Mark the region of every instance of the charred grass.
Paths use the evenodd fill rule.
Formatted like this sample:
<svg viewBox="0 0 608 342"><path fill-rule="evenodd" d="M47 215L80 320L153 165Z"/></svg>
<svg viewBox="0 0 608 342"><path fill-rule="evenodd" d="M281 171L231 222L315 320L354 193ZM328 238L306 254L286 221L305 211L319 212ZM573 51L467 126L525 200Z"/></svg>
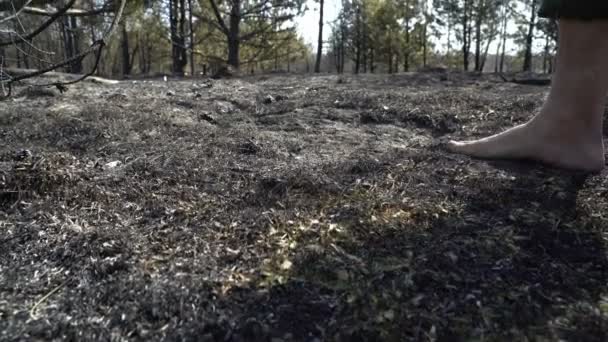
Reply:
<svg viewBox="0 0 608 342"><path fill-rule="evenodd" d="M445 153L440 144L445 135L466 138L491 133L524 121L537 110L547 89L499 83L494 78L459 74L444 76L431 73L380 77L272 77L209 81L158 82L142 81L110 86L82 83L63 95L19 97L0 104L0 331L0 340L334 341L499 341L532 340L604 341L608 339L607 174L591 176L567 173L532 164L483 162Z"/></svg>

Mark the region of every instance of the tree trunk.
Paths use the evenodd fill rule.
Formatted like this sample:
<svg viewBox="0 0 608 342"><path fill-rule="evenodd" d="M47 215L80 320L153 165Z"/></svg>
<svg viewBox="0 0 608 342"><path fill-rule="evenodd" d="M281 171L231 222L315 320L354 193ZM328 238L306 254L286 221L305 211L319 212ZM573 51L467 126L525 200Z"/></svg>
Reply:
<svg viewBox="0 0 608 342"><path fill-rule="evenodd" d="M178 61L179 63L178 67L180 76L184 74L184 68L186 67L188 60L187 54L186 39L186 21L187 23L186 14L186 5L185 0L180 0L180 9L179 32L179 41L178 52L179 56Z"/></svg>
<svg viewBox="0 0 608 342"><path fill-rule="evenodd" d="M462 20L463 40L462 48L463 56L463 67L464 71L468 71L469 69L470 41L470 19L469 14L470 0L464 0L464 8Z"/></svg>
<svg viewBox="0 0 608 342"><path fill-rule="evenodd" d="M188 0L189 18L189 38L190 42L189 46L190 58L190 66L191 76L194 77L195 73L195 64L194 43L195 45L194 38L193 15L193 13L192 0Z"/></svg>
<svg viewBox="0 0 608 342"><path fill-rule="evenodd" d="M524 58L523 71L526 72L532 71L532 51L534 28L536 20L536 6L537 0L531 0L531 13L529 22L528 31L525 42L525 51Z"/></svg>
<svg viewBox="0 0 608 342"><path fill-rule="evenodd" d="M229 19L230 23L228 35L228 64L232 66L236 69L238 69L240 65L240 37L241 7L241 0L233 0L232 6Z"/></svg>
<svg viewBox="0 0 608 342"><path fill-rule="evenodd" d="M356 17L356 42L355 40L356 47L355 70L355 74L359 74L360 70L361 56L361 26L360 28L361 23L360 16L361 16L361 12L359 7L357 8Z"/></svg>
<svg viewBox="0 0 608 342"><path fill-rule="evenodd" d="M346 57L345 50L346 30L344 22L342 22L341 25L340 49L340 71L341 75L344 71L345 61L345 55Z"/></svg>
<svg viewBox="0 0 608 342"><path fill-rule="evenodd" d="M410 41L410 10L409 6L410 2L409 0L406 0L405 4L406 8L405 21L405 40L404 59L403 63L404 72L408 72L409 70Z"/></svg>
<svg viewBox="0 0 608 342"><path fill-rule="evenodd" d="M547 68L549 64L549 35L545 35L545 47L543 51L543 73L546 74L547 72Z"/></svg>
<svg viewBox="0 0 608 342"><path fill-rule="evenodd" d="M320 71L322 55L323 43L323 18L324 4L324 0L319 0L319 9L320 7L319 14L319 23L318 27L319 27L318 37L317 52L314 72L319 73Z"/></svg>
<svg viewBox="0 0 608 342"><path fill-rule="evenodd" d="M495 37L495 28L491 28L491 32L487 42L482 57L481 55L481 59L478 71L483 72L487 58L487 57L491 43L494 41Z"/></svg>
<svg viewBox="0 0 608 342"><path fill-rule="evenodd" d="M170 38L172 53L171 51L172 61L172 68L175 69L176 64L175 60L176 56L176 52L175 41L177 34L177 17L176 4L178 0L169 0L169 14L170 34Z"/></svg>
<svg viewBox="0 0 608 342"><path fill-rule="evenodd" d="M507 9L505 8L504 16L502 26L502 38L501 49L500 60L499 71L502 73L504 70L505 53L506 49L507 29Z"/></svg>
<svg viewBox="0 0 608 342"><path fill-rule="evenodd" d="M398 52L396 55L395 53L395 58L394 69L394 73L398 73L399 72L400 56Z"/></svg>
<svg viewBox="0 0 608 342"><path fill-rule="evenodd" d="M76 56L80 54L80 30L78 27L78 19L72 15L70 18L70 26L72 37L72 56ZM72 63L71 68L71 72L79 74L82 73L83 67L82 63L82 59L77 59Z"/></svg>
<svg viewBox="0 0 608 342"><path fill-rule="evenodd" d="M145 55L146 46L145 42L143 39L140 41L140 45L139 64L139 72L144 75L146 74L146 53Z"/></svg>
<svg viewBox="0 0 608 342"><path fill-rule="evenodd" d="M170 0L170 27L172 50L172 73L179 76L184 76L184 69L187 64L187 57L185 32L186 16L185 0Z"/></svg>
<svg viewBox="0 0 608 342"><path fill-rule="evenodd" d="M480 4L477 9L478 12L476 17L475 26L476 31L475 32L475 71L480 72L481 62L481 29L483 18L484 4Z"/></svg>
<svg viewBox="0 0 608 342"><path fill-rule="evenodd" d="M131 60L130 56L129 45L128 34L126 26L126 21L123 20L121 23L121 28L122 38L121 42L122 58L122 72L123 76L129 75L131 71L131 66L130 62Z"/></svg>
<svg viewBox="0 0 608 342"><path fill-rule="evenodd" d="M447 24L448 26L447 31L448 29L447 36L447 55L449 55L451 51L451 40L452 26L452 22L449 16L448 18L448 22Z"/></svg>
<svg viewBox="0 0 608 342"><path fill-rule="evenodd" d="M60 24L60 28L62 37L64 55L64 59L68 59L71 58L72 48L72 42L71 37L69 33L69 21L68 17L64 17ZM65 72L71 72L71 65L65 65ZM17 64L20 64L19 60Z"/></svg>
<svg viewBox="0 0 608 342"><path fill-rule="evenodd" d="M423 28L422 36L423 42L422 40L423 54L423 68L426 68L427 66L427 56L428 52L427 43L428 38L427 35L427 29L428 23L425 18L425 22Z"/></svg>
<svg viewBox="0 0 608 342"><path fill-rule="evenodd" d="M375 72L375 66L374 62L375 52L373 48L370 51L370 72L373 73Z"/></svg>

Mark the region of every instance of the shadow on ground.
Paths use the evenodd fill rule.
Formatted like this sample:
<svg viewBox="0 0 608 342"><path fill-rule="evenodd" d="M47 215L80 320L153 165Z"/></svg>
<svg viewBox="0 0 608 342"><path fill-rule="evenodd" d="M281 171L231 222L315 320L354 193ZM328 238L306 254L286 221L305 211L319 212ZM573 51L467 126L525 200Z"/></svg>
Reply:
<svg viewBox="0 0 608 342"><path fill-rule="evenodd" d="M304 341L323 340L358 341L488 340L551 340L602 341L608 338L606 331L608 320L598 307L608 290L608 269L602 223L586 211L579 192L586 182L586 176L563 174L537 167L509 167L500 169L488 167L477 175L460 180L456 173L446 174L446 192L418 204L418 212L408 213L402 203L385 201L361 207L348 195L335 201L333 220L324 233L305 232L294 240L304 244L293 255L294 265L279 282L256 295L249 292L246 296L244 317L250 317L245 335L262 340L269 335ZM442 203L463 203L461 208L433 208L433 204ZM323 223L314 223L309 230L322 229ZM240 297L243 292L235 291L229 300ZM331 228L344 231L332 235ZM358 194L355 198L363 200L366 195ZM366 204L375 202L367 197Z"/></svg>

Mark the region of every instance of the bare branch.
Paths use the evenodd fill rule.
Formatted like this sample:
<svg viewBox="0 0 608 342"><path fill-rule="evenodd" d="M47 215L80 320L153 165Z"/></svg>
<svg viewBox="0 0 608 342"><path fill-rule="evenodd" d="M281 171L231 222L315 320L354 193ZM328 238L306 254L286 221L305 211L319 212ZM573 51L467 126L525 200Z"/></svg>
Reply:
<svg viewBox="0 0 608 342"><path fill-rule="evenodd" d="M60 17L66 13L74 4L77 0L70 0L68 4L67 4L36 29L30 33L22 37L19 41L15 42L11 39L3 41L0 41L0 47L11 45L14 43L23 43L24 41L28 41L32 39L41 33Z"/></svg>
<svg viewBox="0 0 608 342"><path fill-rule="evenodd" d="M226 34L228 34L229 30L221 15L218 7L215 1L216 0L209 0L218 23L220 26L222 31Z"/></svg>
<svg viewBox="0 0 608 342"><path fill-rule="evenodd" d="M89 10L77 9L70 9L65 12L66 15L76 17L83 17L99 15L100 14L110 12L112 8L104 6L104 7L96 9ZM49 16L51 17L57 13L57 10L53 8L49 9L43 9L35 7L27 7L23 8L24 13L32 15L45 16Z"/></svg>
<svg viewBox="0 0 608 342"><path fill-rule="evenodd" d="M26 0L0 0L0 12L13 11L18 11L24 7L30 1Z"/></svg>
<svg viewBox="0 0 608 342"><path fill-rule="evenodd" d="M79 54L60 62L41 69L23 74L14 77L0 69L0 84L4 93L4 98L10 96L12 84L19 81L36 77L81 60L91 54L95 55L95 61L93 67L88 72L74 80L61 82L57 82L45 84L34 84L37 86L55 86L62 90L66 85L75 83L81 81L95 73L98 67L103 49L106 45L107 41L113 34L119 21L121 20L127 0L122 0L118 8L110 25L104 33L101 39L97 40L87 49ZM62 15L64 15L68 8L72 6L76 0L71 0L69 4L55 14L45 22L46 27L33 31L43 30ZM38 31L34 36L39 33ZM2 67L0 62L0 68Z"/></svg>

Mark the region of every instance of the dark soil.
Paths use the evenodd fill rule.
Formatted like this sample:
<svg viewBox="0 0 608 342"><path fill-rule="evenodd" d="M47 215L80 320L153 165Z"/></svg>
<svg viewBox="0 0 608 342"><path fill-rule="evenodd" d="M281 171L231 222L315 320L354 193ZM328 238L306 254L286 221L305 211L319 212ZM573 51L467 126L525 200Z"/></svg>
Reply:
<svg viewBox="0 0 608 342"><path fill-rule="evenodd" d="M0 341L62 340L77 341L502 341L608 341L608 174L589 176L565 172L530 163L478 161L445 152L441 143L445 137L480 137L525 121L536 112L549 88L511 84L489 76L431 73L390 76L334 77L279 76L191 81L126 81L116 85L81 83L63 94L26 92L0 105Z"/></svg>

